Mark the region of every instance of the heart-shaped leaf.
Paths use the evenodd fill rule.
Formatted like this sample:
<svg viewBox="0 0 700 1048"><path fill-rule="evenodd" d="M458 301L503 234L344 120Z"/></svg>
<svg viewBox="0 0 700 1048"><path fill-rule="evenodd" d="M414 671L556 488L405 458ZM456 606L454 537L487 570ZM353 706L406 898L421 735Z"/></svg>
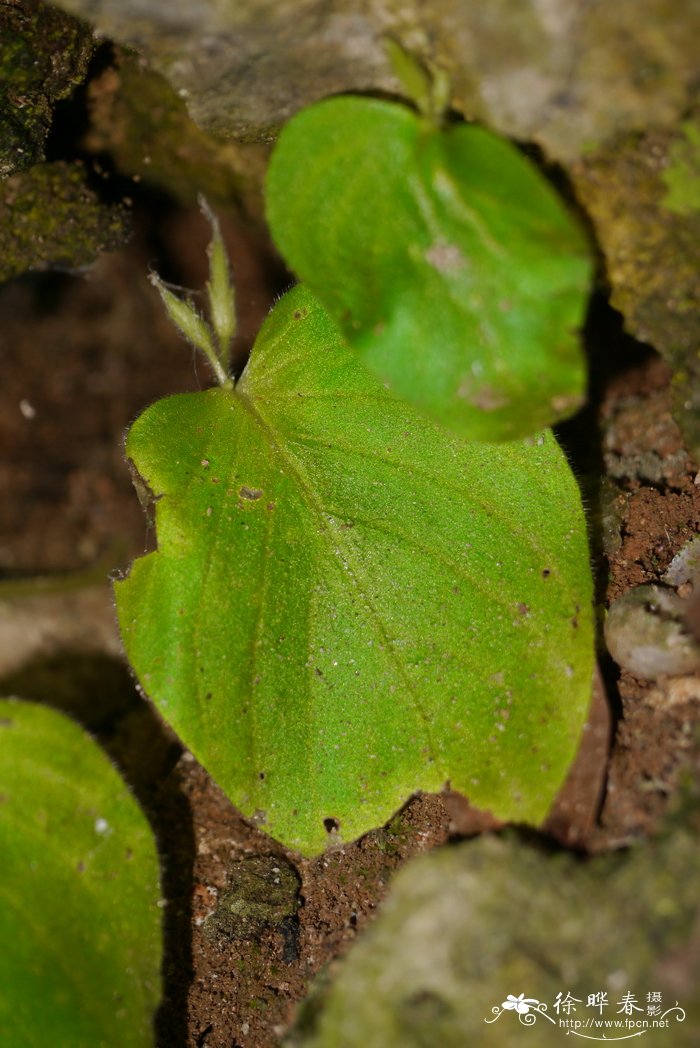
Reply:
<svg viewBox="0 0 700 1048"><path fill-rule="evenodd" d="M478 127L454 124L442 130L402 105L358 96L328 99L301 112L283 129L272 158L267 181L267 214L273 236L287 262L318 296L365 362L399 394L467 437L492 440L524 436L572 413L583 399L586 372L577 334L585 309L591 268L590 253L583 234L544 177L513 145Z"/></svg>
<svg viewBox="0 0 700 1048"><path fill-rule="evenodd" d="M331 824L346 841L383 822L414 790L438 790L447 781L501 818L537 821L544 816L572 758L588 704L592 665L591 586L583 515L576 483L551 433L520 443L467 445L431 423L384 389L345 345L338 329L306 288L297 287L278 303L262 330L237 388L175 396L156 403L137 420L128 436L126 452L154 495L158 550L136 561L126 579L116 584L117 608L127 653L148 695L235 803L288 845L310 854L323 848Z"/></svg>
<svg viewBox="0 0 700 1048"><path fill-rule="evenodd" d="M0 924L0 1041L13 1048L88 1048L150 1048L154 1044L153 1017L160 996L161 924L159 869L155 843L147 821L122 780L98 746L71 719L39 704L0 699L0 852L2 856Z"/></svg>

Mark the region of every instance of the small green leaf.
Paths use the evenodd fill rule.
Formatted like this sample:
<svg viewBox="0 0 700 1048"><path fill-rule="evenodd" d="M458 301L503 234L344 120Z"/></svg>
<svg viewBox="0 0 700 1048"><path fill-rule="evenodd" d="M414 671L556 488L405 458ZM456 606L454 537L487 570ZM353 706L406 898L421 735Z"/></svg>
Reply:
<svg viewBox="0 0 700 1048"><path fill-rule="evenodd" d="M328 838L323 820L336 820L341 839L350 840L386 820L415 790L438 790L447 782L502 818L541 821L572 759L587 710L592 666L591 586L585 527L578 491L565 459L550 432L522 443L468 445L450 436L385 390L344 344L341 333L302 285L279 301L258 337L249 365L235 389L174 396L153 405L132 425L126 452L155 496L158 551L137 560L115 591L125 649L148 695L237 806L285 843L306 853L320 852Z"/></svg>
<svg viewBox="0 0 700 1048"><path fill-rule="evenodd" d="M680 133L670 145L668 159L668 166L661 172L661 177L667 188L667 192L662 201L663 205L677 214L688 216L700 211L700 125L697 121L689 120L681 125Z"/></svg>
<svg viewBox="0 0 700 1048"><path fill-rule="evenodd" d="M152 272L149 280L158 291L169 318L193 347L201 352L207 357L219 384L223 386L230 380L220 361L218 352L214 345L211 331L206 323L191 304L179 298L169 291L161 279L156 273Z"/></svg>
<svg viewBox="0 0 700 1048"><path fill-rule="evenodd" d="M397 41L389 37L385 41L384 45L393 72L406 95L415 105L419 112L429 120L437 125L442 122L449 99L449 81L444 71L436 67L430 67Z"/></svg>
<svg viewBox="0 0 700 1048"><path fill-rule="evenodd" d="M0 699L0 853L2 857L0 924L0 1041L13 1048L150 1048L154 1045L153 1016L160 997L161 921L158 859L154 839L145 818L120 777L96 744L67 717L39 704Z"/></svg>
<svg viewBox="0 0 700 1048"><path fill-rule="evenodd" d="M205 198L200 196L199 204L212 229L212 240L208 249L210 276L207 289L212 326L218 342L218 357L225 372L228 372L231 343L235 333L236 327L235 295L229 267L228 257L217 217L209 206Z"/></svg>
<svg viewBox="0 0 700 1048"><path fill-rule="evenodd" d="M583 399L586 372L577 333L583 319L591 270L590 254L585 238L547 181L513 145L476 126L454 125L442 130L401 105L367 98L343 97L324 101L299 113L283 130L271 161L267 185L268 217L273 236L287 262L318 296L364 361L399 394L467 437L492 440L522 437L572 413Z"/></svg>

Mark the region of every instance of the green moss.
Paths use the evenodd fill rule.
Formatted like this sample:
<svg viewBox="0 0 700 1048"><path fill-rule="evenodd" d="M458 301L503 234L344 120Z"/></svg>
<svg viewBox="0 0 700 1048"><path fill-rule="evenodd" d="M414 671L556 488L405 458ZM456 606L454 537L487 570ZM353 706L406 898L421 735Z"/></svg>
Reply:
<svg viewBox="0 0 700 1048"><path fill-rule="evenodd" d="M700 210L700 124L697 119L685 122L682 126L680 135L674 140L669 149L668 166L661 176L668 190L662 202L670 210L683 216Z"/></svg>
<svg viewBox="0 0 700 1048"><path fill-rule="evenodd" d="M687 165L692 139L665 131L656 131L643 135L631 135L571 166L576 192L592 220L605 259L606 273L611 289L611 302L624 316L626 329L640 341L650 344L666 358L674 369L675 413L690 449L700 455L700 223L700 210L690 209L685 213L668 209L668 172L678 170L678 151L682 149ZM688 169L684 169L682 194L685 208L690 202ZM677 181L674 199L679 200Z"/></svg>
<svg viewBox="0 0 700 1048"><path fill-rule="evenodd" d="M228 889L220 894L215 913L205 922L204 931L208 938L216 938L221 935L233 939L258 940L265 931L277 929L297 916L300 879L295 868L287 861L277 856L251 856L234 863L228 871Z"/></svg>
<svg viewBox="0 0 700 1048"><path fill-rule="evenodd" d="M269 1007L268 1002L261 998L251 998L249 1002L249 1007L254 1010L264 1012Z"/></svg>
<svg viewBox="0 0 700 1048"><path fill-rule="evenodd" d="M82 165L58 162L37 165L27 171L11 176L0 187L0 281L9 279L26 271L53 268L74 270L91 263L100 250L114 248L125 241L127 234L127 220L123 210L102 205L86 183Z"/></svg>
<svg viewBox="0 0 700 1048"><path fill-rule="evenodd" d="M376 833L376 846L378 850L387 856L396 856L402 853L411 838L411 834L405 823L405 812L402 810L391 819L384 829Z"/></svg>
<svg viewBox="0 0 700 1048"><path fill-rule="evenodd" d="M21 0L20 4L0 5L0 178L27 168L43 158L43 148L50 127L54 103L69 95L84 77L94 46L89 28L67 14L35 0Z"/></svg>

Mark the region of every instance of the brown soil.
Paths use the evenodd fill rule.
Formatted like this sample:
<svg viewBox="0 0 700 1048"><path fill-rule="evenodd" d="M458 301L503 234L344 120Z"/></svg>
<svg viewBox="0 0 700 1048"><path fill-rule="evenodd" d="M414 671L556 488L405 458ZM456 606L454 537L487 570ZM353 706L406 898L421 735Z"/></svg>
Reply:
<svg viewBox="0 0 700 1048"><path fill-rule="evenodd" d="M700 493L698 468L684 448L682 436L670 413L669 370L659 358L650 354L642 364L623 373L611 382L600 407L606 468L617 478L619 517L619 548L614 540L608 556L607 602L633 586L658 581L677 552L700 528ZM594 846L620 846L649 831L662 815L683 771L697 751L700 688L678 688L668 682L648 683L622 670L616 682L620 716L609 766L607 792L600 819L601 829ZM692 591L686 588L682 593L690 603Z"/></svg>
<svg viewBox="0 0 700 1048"><path fill-rule="evenodd" d="M396 869L415 854L489 824L451 796L416 796L386 827L314 860L299 860L243 819L136 693L122 664L104 654L54 650L40 662L7 676L0 687L33 698L57 693L56 703L78 711L119 762L153 820L163 858L167 929L166 997L158 1019L161 1048L258 1048L277 1044L313 974L349 947L378 906ZM205 228L193 213L143 208L135 214L136 238L127 249L103 258L88 274L31 276L0 289L3 382L0 391L0 580L72 571L105 561L122 568L143 550L147 530L121 452L123 429L145 405L162 395L196 387L207 378L166 322L144 274L150 262L174 282L202 286ZM588 495L601 600L613 599L632 585L657 580L677 550L699 528L700 487L669 410L668 371L654 354L628 344L614 357L616 373L601 377L593 405L565 435ZM614 716L614 739L608 758L603 727L586 774L573 779L565 817L571 822L586 780L607 775L607 789L599 813L592 812L590 795L580 806L588 812L575 833L553 820L549 832L585 851L617 847L653 830L695 746L699 702L681 695L671 704L665 682L653 686L622 673L603 655L599 703L605 710L604 691ZM243 319L242 353L279 287L278 269L270 266L266 247L251 231L231 222L227 225ZM229 885L247 872L273 886L283 879L287 896L247 926L226 923L215 907ZM595 506L601 493L601 462L607 470L607 524L597 527ZM594 336L613 339L616 321L603 309Z"/></svg>

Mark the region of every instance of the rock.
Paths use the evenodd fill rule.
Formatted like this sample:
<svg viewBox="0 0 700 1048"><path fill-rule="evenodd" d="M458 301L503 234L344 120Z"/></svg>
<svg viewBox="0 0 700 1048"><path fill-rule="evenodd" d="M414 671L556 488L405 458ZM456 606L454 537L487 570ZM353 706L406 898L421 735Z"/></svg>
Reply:
<svg viewBox="0 0 700 1048"><path fill-rule="evenodd" d="M626 330L640 341L651 344L668 360L674 371L674 412L690 449L700 458L700 359L696 351L700 340L700 210L691 207L686 213L674 208L666 179L673 169L675 153L687 137L687 124L676 130L656 128L641 135L629 135L586 155L570 167L576 193L593 222L605 259L606 275L611 287L611 303L623 314ZM662 475L665 466L651 464ZM698 117L692 125L700 136Z"/></svg>
<svg viewBox="0 0 700 1048"><path fill-rule="evenodd" d="M604 475L600 480L600 484L597 501L589 509L589 518L594 533L600 534L603 552L610 559L619 551L622 545L622 531L624 515L629 497L628 493L620 490L610 477Z"/></svg>
<svg viewBox="0 0 700 1048"><path fill-rule="evenodd" d="M700 703L700 677L694 676L678 677L671 678L650 689L647 693L644 700L646 704L654 706L660 709L667 709L674 706L689 703Z"/></svg>
<svg viewBox="0 0 700 1048"><path fill-rule="evenodd" d="M610 418L606 419L602 445L606 476L619 481L637 481L650 486L673 486L678 477L685 474L688 458L679 429L670 412L670 397L666 389L651 392L643 397L636 396L620 398ZM617 493L619 489L615 486L611 489Z"/></svg>
<svg viewBox="0 0 700 1048"><path fill-rule="evenodd" d="M656 585L645 585L633 588L612 603L607 615L604 628L606 644L612 657L619 665L639 678L653 680L665 675L672 676L690 674L700 669L700 645L690 636L685 623L685 601L670 590Z"/></svg>
<svg viewBox="0 0 700 1048"><path fill-rule="evenodd" d="M28 168L44 158L44 146L50 129L55 102L67 97L84 78L94 49L92 34L87 26L57 9L37 0L11 0L0 5L0 177Z"/></svg>
<svg viewBox="0 0 700 1048"><path fill-rule="evenodd" d="M0 281L7 280L26 271L53 268L76 270L92 263L99 251L116 247L125 242L128 234L127 215L123 209L102 204L87 183L82 165L56 162L49 164L39 164L0 183Z"/></svg>
<svg viewBox="0 0 700 1048"><path fill-rule="evenodd" d="M64 581L64 591L57 584L53 591L47 583L42 593L42 579L32 580L25 592L13 593L13 589L21 590L21 583L6 580L0 588L0 678L5 680L29 664L48 660L66 652L100 654L116 659L122 657L122 649L116 622L111 589L107 584L89 584L71 589L71 576Z"/></svg>
<svg viewBox="0 0 700 1048"><path fill-rule="evenodd" d="M457 0L408 0L240 0L236 4L206 0L61 0L62 7L90 20L102 34L134 47L186 97L193 119L210 132L239 139L268 139L298 109L330 94L351 91L400 91L385 52L384 40L389 34L413 52L444 67L453 83L452 103L460 112L518 140L536 140L553 158L568 160L599 142L647 127L667 127L689 108L696 70L696 42L700 28L697 6L690 0L622 0L614 4L582 5L575 0L492 0L487 4Z"/></svg>
<svg viewBox="0 0 700 1048"><path fill-rule="evenodd" d="M662 578L665 583L676 588L689 585L696 586L700 583L700 535L696 535L676 554Z"/></svg>
<svg viewBox="0 0 700 1048"><path fill-rule="evenodd" d="M228 872L228 888L220 894L215 912L205 923L204 932L209 936L222 935L235 939L259 939L266 930L282 929L297 917L301 879L295 867L287 860L279 856L252 855L233 863Z"/></svg>

